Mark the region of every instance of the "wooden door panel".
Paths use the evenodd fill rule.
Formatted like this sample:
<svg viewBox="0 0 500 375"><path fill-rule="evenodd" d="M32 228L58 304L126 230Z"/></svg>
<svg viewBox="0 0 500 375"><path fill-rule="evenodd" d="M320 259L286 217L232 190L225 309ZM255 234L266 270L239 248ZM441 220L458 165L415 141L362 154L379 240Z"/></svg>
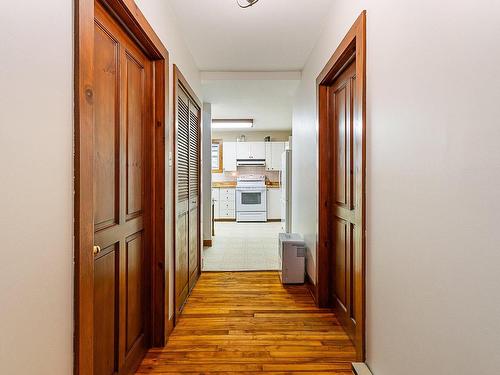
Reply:
<svg viewBox="0 0 500 375"><path fill-rule="evenodd" d="M190 227L189 236L189 267L190 289L194 288L194 283L196 280L198 272L198 264L199 260L198 249L198 208L196 205L195 208L190 210L189 219L189 229Z"/></svg>
<svg viewBox="0 0 500 375"><path fill-rule="evenodd" d="M349 123L346 117L348 115L347 100L348 94L346 85L343 85L333 92L335 127L335 151L334 166L336 185L336 200L337 204L344 206L347 204L348 198L347 194L348 190L348 165L347 167L349 149L347 144L349 135L347 129Z"/></svg>
<svg viewBox="0 0 500 375"><path fill-rule="evenodd" d="M144 242L143 233L140 232L126 239L126 313L126 348L127 352L131 349L136 342L144 333L144 265Z"/></svg>
<svg viewBox="0 0 500 375"><path fill-rule="evenodd" d="M353 211L358 214L360 205L358 200L361 195L360 191L361 187L358 183L359 172L362 159L358 156L363 155L357 152L362 149L362 145L360 144L361 138L355 131L355 110L353 109L357 108L356 101L356 77L354 71L349 80L349 93L350 95L348 99L349 111L349 128L348 130L350 135L349 140L349 150L350 148L349 159L350 174L349 185L349 208Z"/></svg>
<svg viewBox="0 0 500 375"><path fill-rule="evenodd" d="M95 101L100 104L95 106L95 113L94 146L95 150L94 165L94 190L94 224L96 230L118 223L119 156L117 152L119 145L119 100L118 89L119 85L118 66L118 42L105 31L101 25L96 25L95 30Z"/></svg>
<svg viewBox="0 0 500 375"><path fill-rule="evenodd" d="M336 299L342 309L345 310L348 303L347 295L348 296L348 265L347 266L348 258L349 241L348 232L348 223L344 220L336 218L334 231L335 235L335 245L334 272L335 280L334 282Z"/></svg>
<svg viewBox="0 0 500 375"><path fill-rule="evenodd" d="M94 265L94 369L94 375L109 375L114 374L117 370L117 351L116 344L117 338L116 323L118 319L117 304L116 294L118 289L119 277L117 270L118 260L118 244L115 244L103 250L99 256L95 258Z"/></svg>
<svg viewBox="0 0 500 375"><path fill-rule="evenodd" d="M188 293L189 271L189 253L188 248L189 244L188 233L188 228L189 224L187 210L186 212L178 216L177 220L176 229L177 233L176 238L176 267L175 274L176 296L176 310L179 311L184 303Z"/></svg>
<svg viewBox="0 0 500 375"><path fill-rule="evenodd" d="M127 123L126 128L127 148L126 152L127 158L126 164L127 168L126 174L127 178L127 199L126 208L127 218L136 216L142 212L143 208L143 202L144 188L143 184L144 174L144 162L143 157L144 153L143 130L143 105L145 93L144 90L144 67L132 56L130 51L126 51L126 109Z"/></svg>
<svg viewBox="0 0 500 375"><path fill-rule="evenodd" d="M200 146L200 128L199 124L200 114L200 109L190 100L189 109L189 289L191 290L197 281L199 269L199 253L200 247L199 242L199 235L200 231L199 224L199 184L200 168L199 164Z"/></svg>
<svg viewBox="0 0 500 375"><path fill-rule="evenodd" d="M177 184L176 188L177 196L177 201L180 203L189 200L189 155L188 151L189 145L189 109L188 105L189 101L186 95L182 91L178 93L177 108L176 151L176 163L177 161L176 170L177 176L176 180Z"/></svg>
<svg viewBox="0 0 500 375"><path fill-rule="evenodd" d="M350 269L350 307L349 316L354 326L357 324L356 318L358 315L357 307L358 309L358 304L361 305L359 298L356 294L356 290L359 290L357 283L357 279L355 275L362 271L362 260L359 256L361 247L359 240L361 237L360 226L351 223L350 227L351 235L350 234L351 242L351 252L350 256L351 260Z"/></svg>

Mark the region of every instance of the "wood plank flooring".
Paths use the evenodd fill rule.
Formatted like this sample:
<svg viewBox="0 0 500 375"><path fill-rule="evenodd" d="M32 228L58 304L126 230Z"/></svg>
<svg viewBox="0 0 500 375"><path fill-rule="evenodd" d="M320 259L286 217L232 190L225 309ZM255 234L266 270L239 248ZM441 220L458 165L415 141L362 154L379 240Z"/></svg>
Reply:
<svg viewBox="0 0 500 375"><path fill-rule="evenodd" d="M165 348L150 350L136 374L268 374L352 374L351 362L355 360L355 350L348 337L339 324L331 310L316 308L306 286L282 286L277 272L205 272L201 276L187 303Z"/></svg>

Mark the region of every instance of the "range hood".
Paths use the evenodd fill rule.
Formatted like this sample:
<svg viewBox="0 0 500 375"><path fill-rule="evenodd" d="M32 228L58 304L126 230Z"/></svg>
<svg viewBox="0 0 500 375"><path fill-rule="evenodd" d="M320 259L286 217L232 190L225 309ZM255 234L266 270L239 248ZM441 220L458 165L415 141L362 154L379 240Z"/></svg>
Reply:
<svg viewBox="0 0 500 375"><path fill-rule="evenodd" d="M265 159L237 159L237 166L266 166Z"/></svg>

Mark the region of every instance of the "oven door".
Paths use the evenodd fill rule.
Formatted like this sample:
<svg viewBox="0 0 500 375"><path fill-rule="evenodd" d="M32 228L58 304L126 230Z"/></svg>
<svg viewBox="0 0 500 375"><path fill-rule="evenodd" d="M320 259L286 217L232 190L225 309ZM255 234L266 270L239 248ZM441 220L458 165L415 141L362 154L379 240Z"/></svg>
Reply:
<svg viewBox="0 0 500 375"><path fill-rule="evenodd" d="M267 208L266 201L266 189L237 189L236 194L236 210L240 212L266 212Z"/></svg>

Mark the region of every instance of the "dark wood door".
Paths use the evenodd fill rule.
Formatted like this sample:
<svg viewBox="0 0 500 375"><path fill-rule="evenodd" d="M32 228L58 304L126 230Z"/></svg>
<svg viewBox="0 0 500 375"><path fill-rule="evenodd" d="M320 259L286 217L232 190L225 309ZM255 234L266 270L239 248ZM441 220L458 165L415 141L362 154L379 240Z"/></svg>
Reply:
<svg viewBox="0 0 500 375"><path fill-rule="evenodd" d="M334 287L330 288L332 300L337 310L340 320L353 339L356 333L356 309L360 307L356 303L356 293L360 293L361 289L356 284L355 272L362 269L356 257L361 245L361 215L359 201L361 185L358 183L357 168L359 164L357 148L361 147L361 140L354 130L355 108L355 83L356 79L355 62L352 62L339 76L329 88L329 102L332 135L333 154L332 161L333 180L331 193L333 201L331 227L334 253L330 258L333 263L331 267L333 271L331 283Z"/></svg>
<svg viewBox="0 0 500 375"><path fill-rule="evenodd" d="M150 161L148 151L151 147L152 91L152 64L136 45L100 5L96 5L95 20L95 30L94 111L95 115L94 144L94 313L94 375L126 374L140 361L149 343L146 320L149 296L146 266L151 258L151 234L148 228L151 216L149 199L151 195Z"/></svg>
<svg viewBox="0 0 500 375"><path fill-rule="evenodd" d="M189 285L190 291L194 286L199 276L200 244L199 209L199 198L200 184L199 180L200 172L199 164L200 154L200 109L192 102L190 102L189 109Z"/></svg>
<svg viewBox="0 0 500 375"><path fill-rule="evenodd" d="M176 267L175 271L176 301L176 312L179 314L185 302L189 292L189 116L189 98L179 84L177 88L176 113L176 191L177 195L176 208L176 238L175 247Z"/></svg>

